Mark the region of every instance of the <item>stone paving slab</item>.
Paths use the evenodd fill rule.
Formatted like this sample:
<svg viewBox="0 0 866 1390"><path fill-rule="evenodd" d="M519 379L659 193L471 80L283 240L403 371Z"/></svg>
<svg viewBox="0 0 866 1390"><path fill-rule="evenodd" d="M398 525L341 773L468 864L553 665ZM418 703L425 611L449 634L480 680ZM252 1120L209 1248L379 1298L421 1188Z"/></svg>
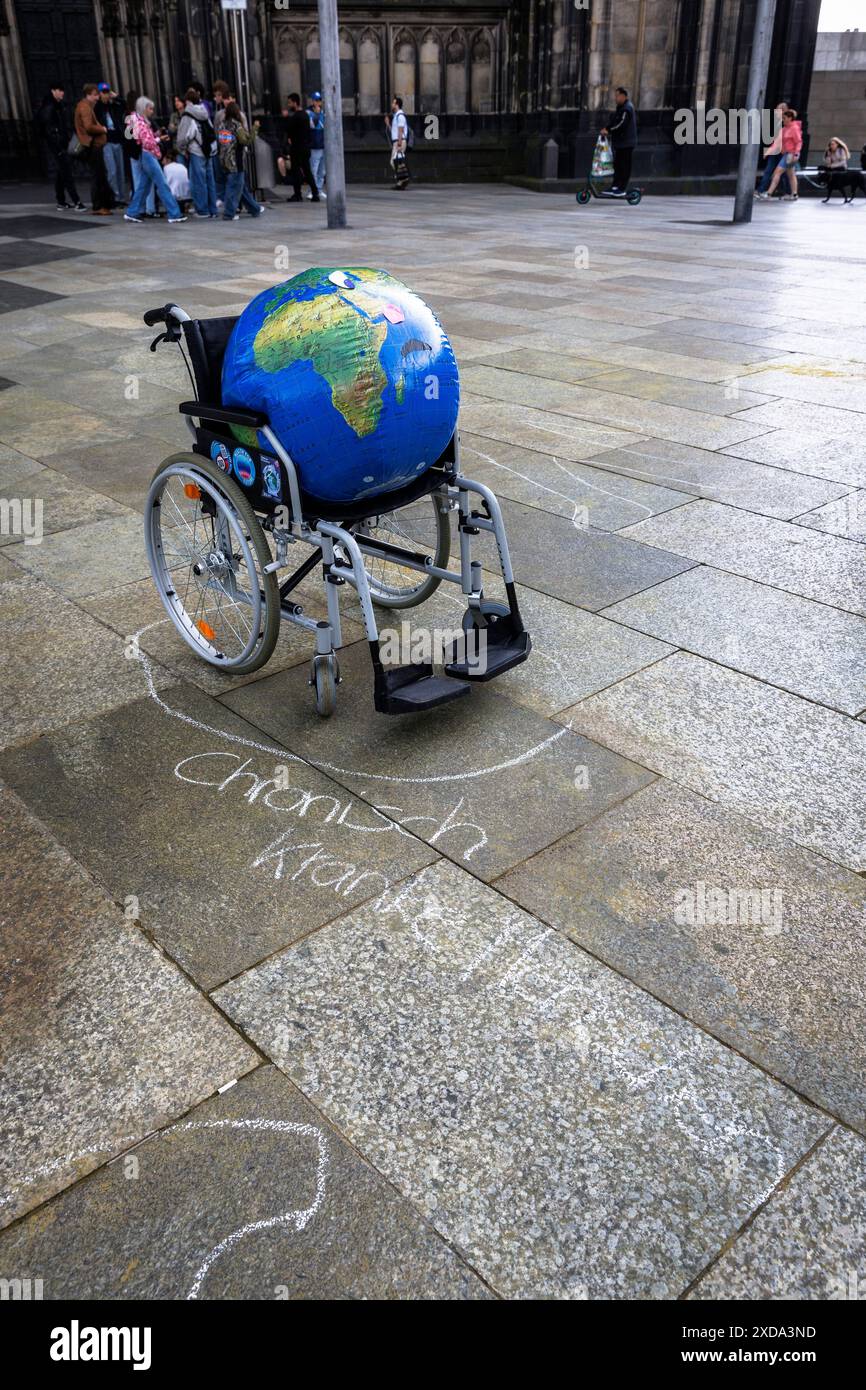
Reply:
<svg viewBox="0 0 866 1390"><path fill-rule="evenodd" d="M73 440L76 446L107 444L124 434L116 422L69 404L53 401L38 391L24 386L16 386L4 393L3 414L0 420L0 441L26 455L43 461L58 452L62 452Z"/></svg>
<svg viewBox="0 0 866 1390"><path fill-rule="evenodd" d="M743 1232L689 1295L697 1300L783 1301L787 1300L862 1301L866 1278L862 1216L866 1202L866 1142L838 1127Z"/></svg>
<svg viewBox="0 0 866 1390"><path fill-rule="evenodd" d="M511 403L495 402L486 397L464 393L461 398L461 430L509 443L519 438L525 447L543 452L556 453L565 458L583 459L602 451L639 442L641 434L581 420L570 416Z"/></svg>
<svg viewBox="0 0 866 1390"><path fill-rule="evenodd" d="M677 653L556 716L576 730L664 775L857 872L866 870L866 728L858 722L687 653Z"/></svg>
<svg viewBox="0 0 866 1390"><path fill-rule="evenodd" d="M21 743L75 721L89 718L141 697L141 670L125 656L123 643L87 614L31 576L9 564L6 578L0 570L0 688L2 692L2 713L0 717L0 748ZM152 673L155 689L164 688L172 679L167 671L155 663Z"/></svg>
<svg viewBox="0 0 866 1390"><path fill-rule="evenodd" d="M44 1299L183 1299L350 1300L487 1299L493 1295L403 1199L335 1133L276 1069L265 1065L240 1080L238 1085L202 1104L121 1159L99 1171L0 1238L0 1277L42 1278ZM264 1226L231 1241L255 1220Z"/></svg>
<svg viewBox="0 0 866 1390"><path fill-rule="evenodd" d="M593 455L590 466L605 467L613 472L678 490L682 494L696 495L771 517L790 521L800 512L845 495L848 485L788 472L782 467L773 467L744 460L733 461L724 453L687 446L666 440L649 439L637 444Z"/></svg>
<svg viewBox="0 0 866 1390"><path fill-rule="evenodd" d="M565 517L560 517L505 500L502 505L513 569L517 577L528 586L583 608L597 610L692 567L695 561L612 535L576 526Z"/></svg>
<svg viewBox="0 0 866 1390"><path fill-rule="evenodd" d="M866 490L860 490L796 518L799 525L860 542L866 542Z"/></svg>
<svg viewBox="0 0 866 1390"><path fill-rule="evenodd" d="M105 1159L179 1114L255 1064L255 1053L88 877L7 788L0 795L3 854L0 858L0 886L5 918L0 936L4 985L0 1002L4 1051L5 1136L0 1155L0 1226L38 1204Z"/></svg>
<svg viewBox="0 0 866 1390"><path fill-rule="evenodd" d="M218 1002L500 1293L507 1297L674 1298L827 1126L827 1121L739 1058L453 865L442 864L413 880L383 912L357 912L218 991Z"/></svg>
<svg viewBox="0 0 866 1390"><path fill-rule="evenodd" d="M150 571L145 552L143 522L140 516L124 511L123 515L79 525L70 530L51 534L38 546L19 542L8 547L15 563L69 597L79 598L103 592L117 585L149 576ZM106 509L111 511L111 503L106 503Z"/></svg>
<svg viewBox="0 0 866 1390"><path fill-rule="evenodd" d="M515 588L523 622L533 638L532 658L496 679L495 692L546 717L672 653L673 646L518 584ZM459 628L465 605L460 593L443 586L424 605L425 621L446 630ZM495 586L485 585L485 592L495 593Z"/></svg>
<svg viewBox="0 0 866 1390"><path fill-rule="evenodd" d="M125 507L89 488L78 485L53 469L33 465L38 471L25 474L16 482L3 488L3 498L14 507L17 503L30 525L39 516L42 531L47 534L68 530L76 526L114 516L118 517L131 515ZM0 533L0 546L14 544L21 539L20 535Z"/></svg>
<svg viewBox="0 0 866 1390"><path fill-rule="evenodd" d="M645 517L689 501L689 494L653 484L642 479L631 479L568 461L564 462L555 456L471 434L461 434L461 459L464 473L491 487L496 494L572 520L578 517L597 530L614 531Z"/></svg>
<svg viewBox="0 0 866 1390"><path fill-rule="evenodd" d="M773 430L743 443L729 447L722 451L726 455L774 465L787 470L848 484L852 487L866 487L866 460L859 449L852 446L851 439L831 438L813 429L782 428Z"/></svg>
<svg viewBox="0 0 866 1390"><path fill-rule="evenodd" d="M861 879L706 800L669 782L658 782L496 881L502 892L812 1101L866 1133L866 1043L861 1026L866 1000L862 962L866 945L866 886Z"/></svg>
<svg viewBox="0 0 866 1390"><path fill-rule="evenodd" d="M866 552L860 544L772 518L767 518L703 499L624 529L620 535L693 559L855 614L866 614Z"/></svg>
<svg viewBox="0 0 866 1390"><path fill-rule="evenodd" d="M606 609L603 616L817 702L855 716L866 704L866 619L703 565Z"/></svg>
<svg viewBox="0 0 866 1390"><path fill-rule="evenodd" d="M614 369L592 376L593 389L615 392L647 400L678 406L719 416L729 415L745 408L767 403L774 397L736 386L737 396L733 397L730 383L723 384L674 382L664 374L623 369ZM747 377L744 381L749 383L754 379Z"/></svg>
<svg viewBox="0 0 866 1390"><path fill-rule="evenodd" d="M792 430L807 429L813 430L822 435L851 440L863 426L856 410L842 407L836 408L799 400L779 399L772 403L739 412L735 419L747 425L755 426L755 434L766 430L785 429Z"/></svg>
<svg viewBox="0 0 866 1390"><path fill-rule="evenodd" d="M369 897L377 898L388 886L436 857L436 852L311 767L282 750L212 699L189 687L175 686L160 699L143 699L92 721L80 723L0 758L0 772L78 860L120 901L137 896L142 924L195 979L208 989Z"/></svg>
<svg viewBox="0 0 866 1390"><path fill-rule="evenodd" d="M325 770L355 795L385 811L441 853L469 866L481 878L490 878L599 813L651 779L647 771L571 734L543 717L495 693L491 685L479 684L468 696L430 712L389 718L375 712L372 699L372 674L366 642L345 649L340 662L344 682L333 719L322 721L316 714L306 687L306 672L298 667L227 693L220 701L270 736Z"/></svg>

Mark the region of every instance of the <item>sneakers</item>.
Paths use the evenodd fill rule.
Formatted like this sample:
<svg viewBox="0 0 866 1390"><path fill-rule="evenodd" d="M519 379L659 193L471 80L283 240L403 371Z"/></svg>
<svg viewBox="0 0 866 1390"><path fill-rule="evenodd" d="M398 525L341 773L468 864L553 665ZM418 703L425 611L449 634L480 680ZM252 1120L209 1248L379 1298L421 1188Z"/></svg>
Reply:
<svg viewBox="0 0 866 1390"><path fill-rule="evenodd" d="M188 219L184 214L179 217L173 218L169 217L168 220L169 225L176 225L181 223L185 223Z"/></svg>
<svg viewBox="0 0 866 1390"><path fill-rule="evenodd" d="M72 210L73 205L67 202L58 202L56 205L56 209L59 211L68 210Z"/></svg>
<svg viewBox="0 0 866 1390"><path fill-rule="evenodd" d="M144 218L132 215L127 212L125 212L123 219L126 222L141 224Z"/></svg>
<svg viewBox="0 0 866 1390"><path fill-rule="evenodd" d="M756 192L754 196L756 200L765 201L769 199L769 194L766 192Z"/></svg>
<svg viewBox="0 0 866 1390"><path fill-rule="evenodd" d="M797 201L800 195L787 194L782 196L782 201Z"/></svg>
<svg viewBox="0 0 866 1390"><path fill-rule="evenodd" d="M229 215L224 213L221 220L234 221L240 220L240 214Z"/></svg>
<svg viewBox="0 0 866 1390"><path fill-rule="evenodd" d="M82 212L87 210L85 204L79 200L75 205L69 205L74 211L78 212Z"/></svg>

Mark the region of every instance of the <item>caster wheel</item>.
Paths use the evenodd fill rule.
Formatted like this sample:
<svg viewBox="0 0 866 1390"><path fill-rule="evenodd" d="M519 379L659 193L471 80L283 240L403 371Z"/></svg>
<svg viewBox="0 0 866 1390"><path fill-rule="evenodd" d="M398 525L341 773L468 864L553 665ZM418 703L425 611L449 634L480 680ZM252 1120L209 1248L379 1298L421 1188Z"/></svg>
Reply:
<svg viewBox="0 0 866 1390"><path fill-rule="evenodd" d="M327 718L332 715L336 707L336 687L340 682L339 667L335 653L324 655L317 655L312 658L310 684L314 689L316 710L320 717Z"/></svg>
<svg viewBox="0 0 866 1390"><path fill-rule="evenodd" d="M581 189L576 195L576 201L581 205L585 205L589 203L591 199L591 193L586 189Z"/></svg>
<svg viewBox="0 0 866 1390"><path fill-rule="evenodd" d="M627 197L627 202L631 205L636 205L640 203L642 199L642 191L639 189L628 190Z"/></svg>

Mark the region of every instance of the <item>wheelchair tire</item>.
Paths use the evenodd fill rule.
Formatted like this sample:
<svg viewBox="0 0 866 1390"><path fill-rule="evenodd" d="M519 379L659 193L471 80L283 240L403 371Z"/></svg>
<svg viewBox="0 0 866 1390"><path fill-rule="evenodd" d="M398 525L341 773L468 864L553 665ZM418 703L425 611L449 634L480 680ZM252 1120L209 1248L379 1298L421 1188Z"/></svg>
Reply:
<svg viewBox="0 0 866 1390"><path fill-rule="evenodd" d="M238 485L207 458L183 451L167 458L154 473L145 507L145 541L150 568L158 593L177 631L201 660L232 675L246 675L262 667L273 652L280 626L280 596L276 575L264 570L273 561L268 542L250 502Z"/></svg>
<svg viewBox="0 0 866 1390"><path fill-rule="evenodd" d="M380 533L382 537L409 550L421 547L430 552L434 565L446 569L450 558L451 542L450 512L441 510L439 497L434 493L421 498L404 512L420 508L429 508L435 515L431 518L428 512L417 512L418 522L413 535L411 524L399 521L402 512L386 513L380 518L381 524L373 527L357 528L359 535ZM363 555L372 599L377 606L389 609L406 609L422 603L434 593L442 581L435 576L424 577L419 571L401 569L398 565L385 563L371 556Z"/></svg>

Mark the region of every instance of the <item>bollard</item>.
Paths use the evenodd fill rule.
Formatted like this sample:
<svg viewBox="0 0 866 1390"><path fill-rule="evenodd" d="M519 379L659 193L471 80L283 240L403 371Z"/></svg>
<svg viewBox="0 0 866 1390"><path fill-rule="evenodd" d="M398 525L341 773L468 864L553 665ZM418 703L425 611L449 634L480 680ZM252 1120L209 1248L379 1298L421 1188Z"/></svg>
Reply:
<svg viewBox="0 0 866 1390"><path fill-rule="evenodd" d="M559 152L558 142L552 137L543 145L542 156L542 179L551 180L558 178Z"/></svg>

